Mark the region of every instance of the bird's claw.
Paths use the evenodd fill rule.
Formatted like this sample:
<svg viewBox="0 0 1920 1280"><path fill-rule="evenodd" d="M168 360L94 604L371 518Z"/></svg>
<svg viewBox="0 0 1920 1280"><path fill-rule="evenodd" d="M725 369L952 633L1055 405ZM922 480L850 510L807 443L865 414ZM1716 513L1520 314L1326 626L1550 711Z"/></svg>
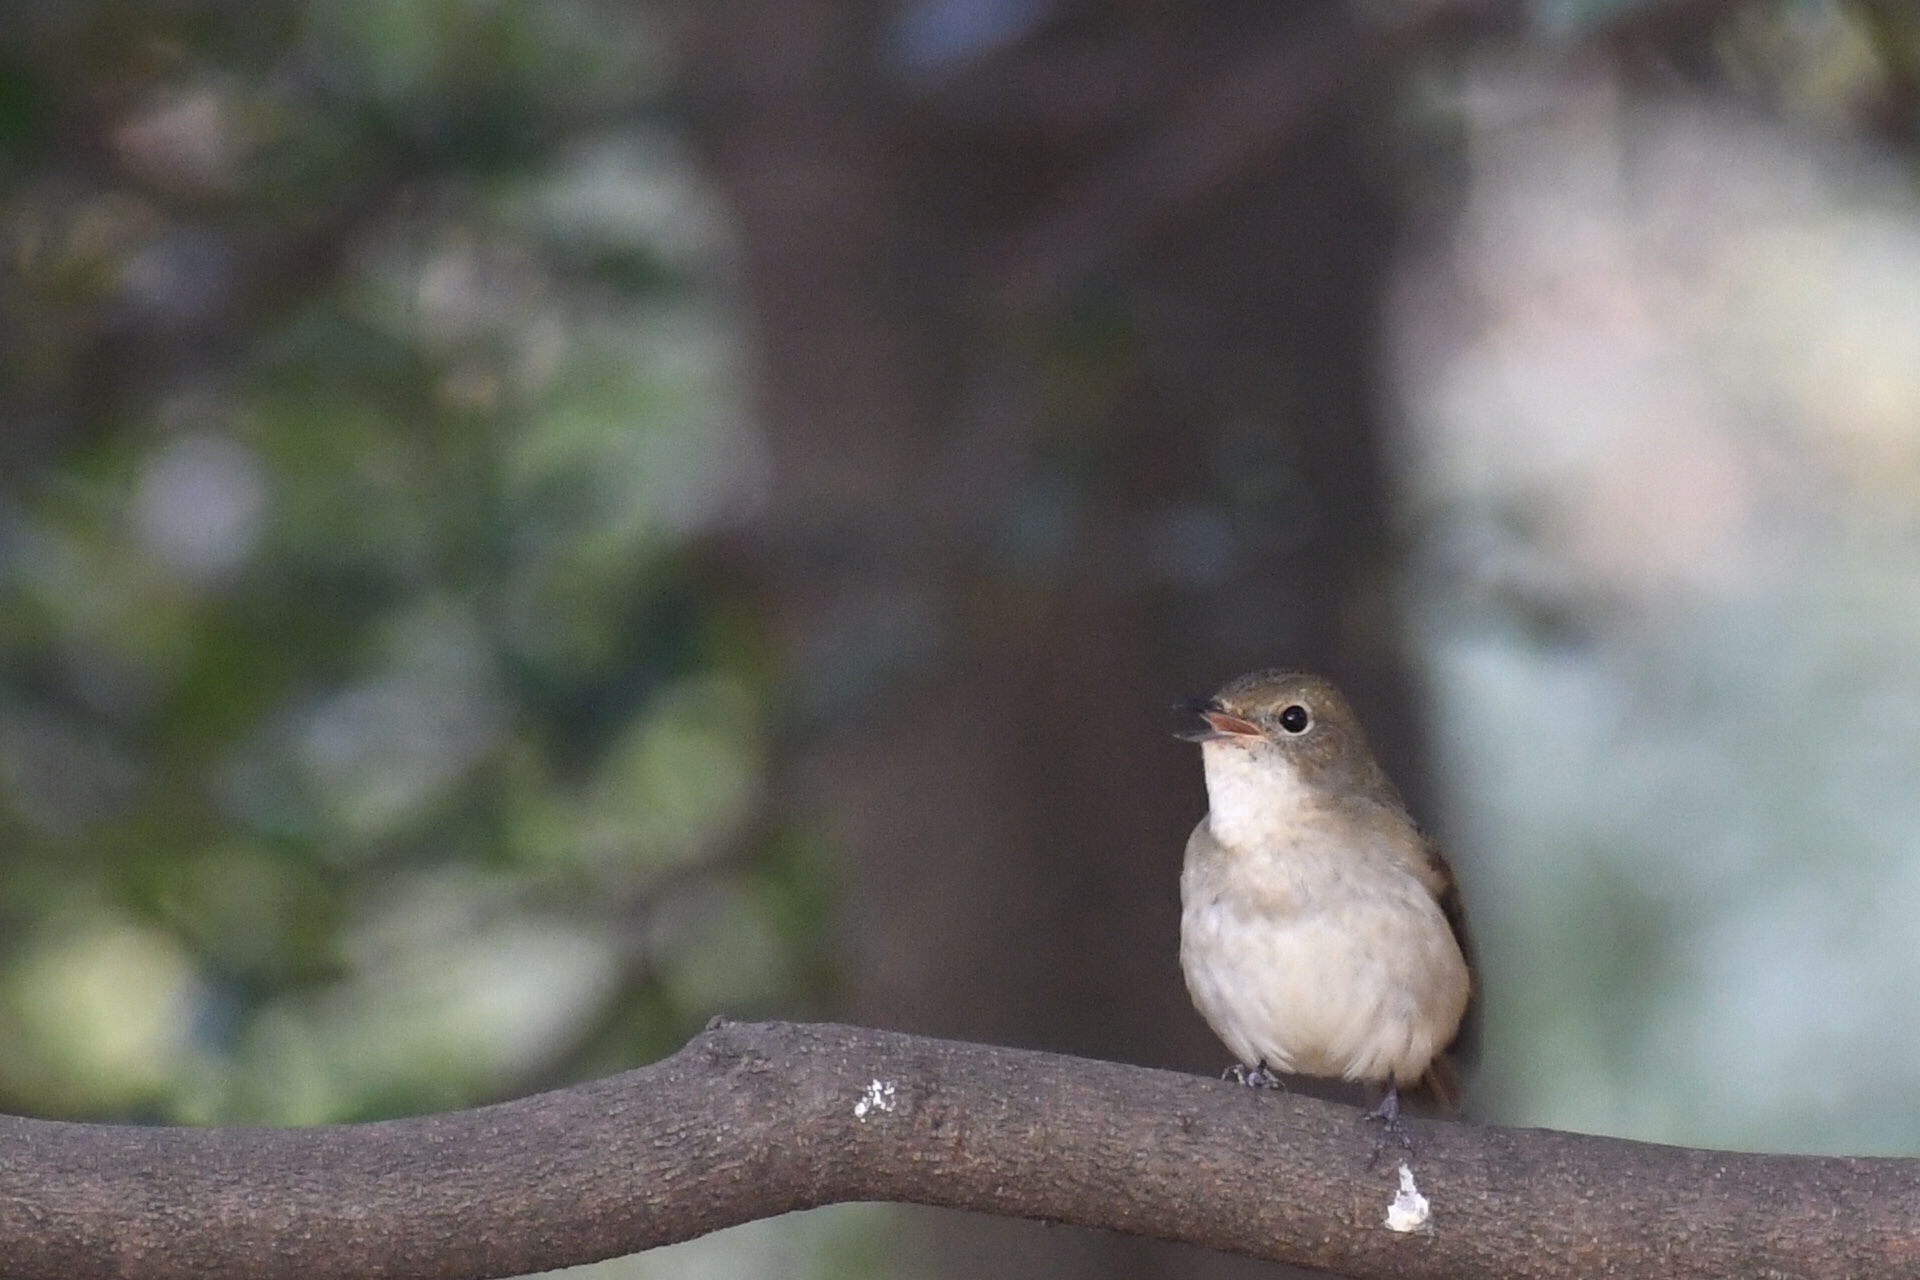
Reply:
<svg viewBox="0 0 1920 1280"><path fill-rule="evenodd" d="M1281 1077L1269 1069L1263 1060L1251 1069L1238 1062L1222 1072L1222 1079L1229 1079L1246 1086L1256 1088L1285 1089L1285 1085Z"/></svg>
<svg viewBox="0 0 1920 1280"><path fill-rule="evenodd" d="M1363 1121L1380 1123L1381 1130L1368 1162L1368 1169L1376 1167L1390 1140L1394 1142L1411 1157L1416 1149L1411 1135L1400 1117L1400 1101L1396 1081L1390 1078L1386 1094L1377 1106L1363 1115Z"/></svg>

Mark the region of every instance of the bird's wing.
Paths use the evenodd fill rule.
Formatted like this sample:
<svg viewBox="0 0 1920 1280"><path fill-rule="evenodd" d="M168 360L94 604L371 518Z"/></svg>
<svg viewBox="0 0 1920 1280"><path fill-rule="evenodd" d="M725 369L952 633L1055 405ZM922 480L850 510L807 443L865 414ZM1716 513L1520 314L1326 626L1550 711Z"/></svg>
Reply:
<svg viewBox="0 0 1920 1280"><path fill-rule="evenodd" d="M1442 1051L1454 1069L1470 1069L1479 1061L1482 1033L1482 1016L1476 951L1471 938L1457 879L1450 864L1436 844L1430 838L1426 840L1426 853L1443 881L1435 895L1468 968L1471 984L1468 1004L1454 1037ZM1457 1077L1453 1092L1458 1093Z"/></svg>

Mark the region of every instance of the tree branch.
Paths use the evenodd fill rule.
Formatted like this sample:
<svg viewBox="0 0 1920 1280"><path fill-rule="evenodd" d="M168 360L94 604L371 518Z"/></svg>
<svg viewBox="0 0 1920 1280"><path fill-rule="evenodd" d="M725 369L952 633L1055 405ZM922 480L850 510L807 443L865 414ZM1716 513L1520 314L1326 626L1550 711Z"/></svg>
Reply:
<svg viewBox="0 0 1920 1280"><path fill-rule="evenodd" d="M1366 1277L1707 1276L1906 1277L1920 1272L1919 1161L1774 1156L1700 1151L1551 1132L1414 1121L1416 1179L1433 1206L1430 1230L1401 1235L1383 1225L1397 1171L1367 1168L1375 1139L1351 1108L1156 1070L826 1024L715 1024L670 1059L632 1072L498 1106L392 1122L304 1129L168 1129L0 1119L0 1271L17 1280L108 1278L481 1277L549 1269L645 1249L791 1210L850 1200L902 1200L1130 1232Z"/></svg>

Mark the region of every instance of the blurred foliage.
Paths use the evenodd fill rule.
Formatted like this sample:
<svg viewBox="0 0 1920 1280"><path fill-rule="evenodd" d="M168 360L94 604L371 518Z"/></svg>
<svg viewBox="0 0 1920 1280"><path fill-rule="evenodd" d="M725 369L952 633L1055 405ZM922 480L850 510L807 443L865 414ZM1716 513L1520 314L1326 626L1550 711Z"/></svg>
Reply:
<svg viewBox="0 0 1920 1280"><path fill-rule="evenodd" d="M701 536L753 502L762 462L745 418L725 222L659 113L672 62L664 28L649 5L586 0L119 3L0 3L0 407L10 425L0 456L0 1091L5 1109L198 1121L322 1122L455 1104L631 1064L669 1049L712 1011L804 1006L824 988L817 860L802 839L762 824L765 662L753 619L706 563Z"/></svg>

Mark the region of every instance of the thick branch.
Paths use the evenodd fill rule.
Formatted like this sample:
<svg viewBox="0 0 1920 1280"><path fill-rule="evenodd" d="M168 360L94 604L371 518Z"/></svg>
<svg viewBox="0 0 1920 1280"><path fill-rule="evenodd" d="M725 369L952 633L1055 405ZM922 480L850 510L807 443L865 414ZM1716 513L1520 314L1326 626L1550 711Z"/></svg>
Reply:
<svg viewBox="0 0 1920 1280"><path fill-rule="evenodd" d="M600 1081L489 1108L376 1124L305 1129L163 1129L0 1119L0 1271L17 1280L87 1280L92 1277L484 1277L547 1269L644 1249L790 1210L848 1200L901 1200L1127 1231L1367 1277L1708 1276L1906 1277L1920 1272L1919 1161L1768 1156L1698 1151L1558 1133L1415 1121L1417 1182L1433 1205L1430 1231L1400 1235L1382 1225L1396 1179L1391 1160L1368 1169L1375 1139L1351 1108L1156 1070L839 1026L718 1024L665 1062Z"/></svg>

